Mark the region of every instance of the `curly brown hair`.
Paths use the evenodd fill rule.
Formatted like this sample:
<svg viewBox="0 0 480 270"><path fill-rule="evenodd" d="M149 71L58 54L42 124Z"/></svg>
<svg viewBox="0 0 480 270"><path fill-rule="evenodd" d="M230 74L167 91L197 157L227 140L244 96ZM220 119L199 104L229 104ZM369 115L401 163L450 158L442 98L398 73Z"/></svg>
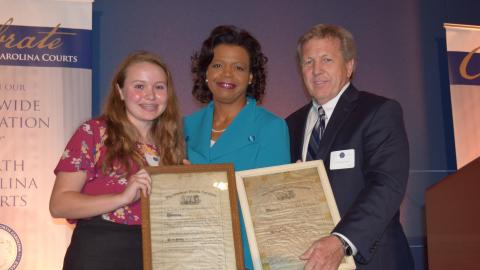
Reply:
<svg viewBox="0 0 480 270"><path fill-rule="evenodd" d="M202 103L207 103L211 101L213 97L205 81L206 77L206 72L213 58L213 51L215 47L221 44L236 45L242 47L248 52L250 59L250 70L253 76L252 83L247 87L246 95L252 97L260 104L264 95L266 86L266 64L268 60L266 56L262 53L260 44L249 32L230 25L222 25L214 28L207 39L203 43L200 52L195 52L191 59L192 63L191 71L193 75L193 88L192 93L195 98Z"/></svg>
<svg viewBox="0 0 480 270"><path fill-rule="evenodd" d="M144 51L138 51L130 54L117 69L110 86L110 92L105 104L103 116L106 120L107 125L105 145L107 150L105 161L102 165L104 169L108 170L118 163L129 171L133 162L143 168L143 158L136 149L136 143L140 135L138 131L132 123L128 120L125 103L120 96L117 86L123 87L127 75L127 71L130 66L137 63L146 62L159 66L165 73L167 77L167 105L165 111L154 121L150 130L150 134L159 151L161 164L164 165L175 165L180 164L185 156L185 144L183 139L181 118L173 85L171 74L166 66L157 55Z"/></svg>

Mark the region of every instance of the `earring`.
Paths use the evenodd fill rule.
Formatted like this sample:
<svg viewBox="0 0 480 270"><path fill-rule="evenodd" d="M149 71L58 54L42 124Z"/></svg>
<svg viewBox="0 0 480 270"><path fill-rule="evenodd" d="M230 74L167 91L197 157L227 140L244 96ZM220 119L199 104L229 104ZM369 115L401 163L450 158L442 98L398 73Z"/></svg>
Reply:
<svg viewBox="0 0 480 270"><path fill-rule="evenodd" d="M205 79L205 82L208 83L208 79Z"/></svg>

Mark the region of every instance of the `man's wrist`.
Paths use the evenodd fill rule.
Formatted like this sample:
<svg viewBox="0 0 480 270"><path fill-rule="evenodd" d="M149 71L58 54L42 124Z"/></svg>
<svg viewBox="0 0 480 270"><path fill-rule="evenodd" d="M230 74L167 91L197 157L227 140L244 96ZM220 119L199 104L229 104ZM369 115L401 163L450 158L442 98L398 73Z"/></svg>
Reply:
<svg viewBox="0 0 480 270"><path fill-rule="evenodd" d="M338 239L339 239L342 245L342 247L344 251L344 255L347 256L351 256L353 253L353 251L349 244L340 236L336 234L331 234L334 236Z"/></svg>

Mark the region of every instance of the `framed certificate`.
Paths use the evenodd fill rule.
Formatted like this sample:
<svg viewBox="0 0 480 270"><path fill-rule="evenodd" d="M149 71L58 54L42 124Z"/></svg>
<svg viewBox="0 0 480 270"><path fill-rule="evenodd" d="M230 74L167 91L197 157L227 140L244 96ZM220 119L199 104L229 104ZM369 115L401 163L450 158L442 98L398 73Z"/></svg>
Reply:
<svg viewBox="0 0 480 270"><path fill-rule="evenodd" d="M145 270L175 269L243 269L243 254L241 240L234 171L232 164L215 164L211 165L195 165L152 167L146 168L152 179L152 191L149 197L141 197L142 215L142 233L144 266Z"/></svg>
<svg viewBox="0 0 480 270"><path fill-rule="evenodd" d="M236 172L237 187L251 253L255 270L264 269L303 269L305 262L298 258L309 248L313 242L322 237L328 236L339 221L340 217L324 166L321 160L312 161L272 167ZM352 257L344 257L339 269L355 269L355 264Z"/></svg>

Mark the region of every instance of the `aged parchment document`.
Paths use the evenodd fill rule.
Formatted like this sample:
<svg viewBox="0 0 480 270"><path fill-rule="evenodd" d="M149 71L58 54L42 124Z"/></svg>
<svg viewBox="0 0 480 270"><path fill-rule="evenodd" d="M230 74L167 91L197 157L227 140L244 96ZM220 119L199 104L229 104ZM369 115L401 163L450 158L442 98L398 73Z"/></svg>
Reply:
<svg viewBox="0 0 480 270"><path fill-rule="evenodd" d="M267 168L248 171L237 172L237 185L248 236L249 243L254 261L255 269L303 269L305 263L298 258L316 240L330 234L335 225L340 219L331 188L322 165L315 161ZM345 259L340 269L355 269L353 261L350 257L349 263Z"/></svg>
<svg viewBox="0 0 480 270"><path fill-rule="evenodd" d="M152 193L149 200L149 215L152 269L237 269L231 206L227 173L219 171L210 172L169 173L152 174Z"/></svg>

